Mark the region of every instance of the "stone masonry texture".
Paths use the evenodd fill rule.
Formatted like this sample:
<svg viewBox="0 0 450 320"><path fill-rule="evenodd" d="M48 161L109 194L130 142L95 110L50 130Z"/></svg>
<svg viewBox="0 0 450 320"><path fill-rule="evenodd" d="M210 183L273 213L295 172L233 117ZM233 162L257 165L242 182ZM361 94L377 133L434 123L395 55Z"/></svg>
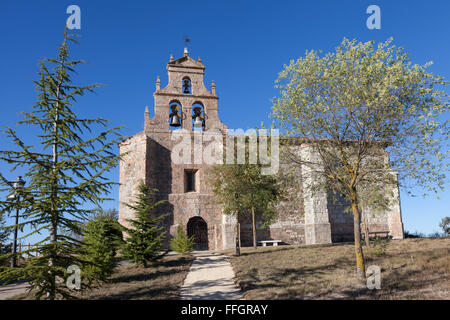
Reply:
<svg viewBox="0 0 450 320"><path fill-rule="evenodd" d="M176 147L181 140L189 142L193 149L202 147L204 151L216 137L218 145L225 144L228 127L220 121L218 111L218 99L213 81L209 91L204 84L204 76L205 66L198 60L194 60L186 52L183 57L167 63L168 83L163 89L158 76L154 95L154 116L150 119L150 112L145 108L144 130L123 141L119 144L121 154L125 154L120 164L119 213L119 222L127 226L127 219L133 218L133 213L124 203L134 203L138 184L142 181L152 188L158 189L157 200L167 200L151 215L166 215L162 222L167 234L165 247L169 247L170 238L176 233L178 226L182 226L188 232L188 224L197 232L203 232L207 240L203 249L216 250L229 249L235 247L236 217L223 215L221 207L216 201L207 181L210 164L195 157L194 153L185 155L183 151L179 154L191 160L180 164L172 162L172 153L180 151ZM312 195L302 191L304 184L308 182L307 168L303 168L293 177L298 183L297 188L290 192L286 200L277 206L277 219L268 227L262 230L260 221L257 222L257 240L280 240L287 244L315 244L345 241L353 238L353 220L351 215L345 211L346 204L342 201L331 201L326 193ZM385 231L395 238L403 238L403 226L401 216L398 188L392 191L396 201L389 211L375 215L368 214L370 231ZM252 228L250 214L239 218L241 242L243 246L252 246ZM192 118L193 106L200 106L206 115L204 131L193 131ZM178 133L178 139L174 139L175 130L169 126L171 107L174 104L180 105L181 123ZM298 150L303 157L316 157L308 145L298 145ZM187 191L187 176L192 173L195 183L195 191ZM199 226L188 222L201 220L206 223L206 230L198 231ZM190 81L190 93L185 95L183 86L185 78ZM290 165L281 159L280 170Z"/></svg>

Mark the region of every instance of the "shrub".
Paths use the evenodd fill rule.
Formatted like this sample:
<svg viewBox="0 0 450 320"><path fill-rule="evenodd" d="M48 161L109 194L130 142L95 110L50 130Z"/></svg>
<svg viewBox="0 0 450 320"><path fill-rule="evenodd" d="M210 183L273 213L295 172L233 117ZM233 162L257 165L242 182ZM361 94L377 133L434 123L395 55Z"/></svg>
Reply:
<svg viewBox="0 0 450 320"><path fill-rule="evenodd" d="M419 231L414 232L410 232L406 230L405 229L404 236L406 238L424 238L425 236L425 234L421 233L417 232Z"/></svg>
<svg viewBox="0 0 450 320"><path fill-rule="evenodd" d="M389 242L390 242L390 238L385 239L379 238L381 237L376 237L373 242L374 246L372 250L370 252L375 255L379 257L383 256L386 252L386 248Z"/></svg>
<svg viewBox="0 0 450 320"><path fill-rule="evenodd" d="M193 236L189 237L186 234L183 227L179 226L178 225L177 233L175 237L171 239L171 247L173 251L183 254L193 251L194 240L195 241Z"/></svg>
<svg viewBox="0 0 450 320"><path fill-rule="evenodd" d="M444 233L440 233L436 231L434 232L429 234L428 237L429 238L440 238L445 236L445 234Z"/></svg>

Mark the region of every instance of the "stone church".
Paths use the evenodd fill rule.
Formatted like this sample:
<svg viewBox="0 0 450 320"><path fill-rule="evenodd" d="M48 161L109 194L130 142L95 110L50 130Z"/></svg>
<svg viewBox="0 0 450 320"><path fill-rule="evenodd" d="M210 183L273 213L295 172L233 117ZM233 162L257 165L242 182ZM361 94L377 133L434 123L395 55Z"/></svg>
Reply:
<svg viewBox="0 0 450 320"><path fill-rule="evenodd" d="M133 213L124 203L132 203L136 196L138 184L143 180L149 187L158 189L157 198L167 201L152 214L166 215L163 221L164 226L168 235L174 235L178 226L182 226L189 236L194 236L197 249L218 250L234 248L235 242L236 223L239 222L241 242L242 246L250 246L252 242L251 221L245 217L238 221L232 216L222 214L221 206L216 203L211 188L206 184L208 164L196 161L184 164L178 164L171 161L171 154L176 142L171 139L172 132L182 129L194 142L194 133L201 133L205 138L212 133L221 135L226 139L228 127L219 120L218 99L214 82L212 82L209 91L204 84L204 76L205 68L200 59L196 60L190 57L186 48L183 57L175 60L171 57L167 65L168 75L168 84L163 89L158 76L154 95L154 114L151 119L147 106L144 115L144 130L118 144L121 154L126 153L120 164L119 211L119 222L127 226L126 219L133 218ZM353 240L353 216L345 212L342 204L331 201L325 193L312 196L300 191L295 197L295 206L280 205L277 209L277 220L270 227L257 230L257 240L280 240L286 244L321 244ZM399 201L388 211L373 217L368 215L369 231L389 234L394 238L403 238L403 227ZM298 145L303 152L308 152L308 145ZM393 192L395 198L399 199L398 186ZM167 236L165 246L169 246L170 236ZM300 176L299 183L303 182Z"/></svg>

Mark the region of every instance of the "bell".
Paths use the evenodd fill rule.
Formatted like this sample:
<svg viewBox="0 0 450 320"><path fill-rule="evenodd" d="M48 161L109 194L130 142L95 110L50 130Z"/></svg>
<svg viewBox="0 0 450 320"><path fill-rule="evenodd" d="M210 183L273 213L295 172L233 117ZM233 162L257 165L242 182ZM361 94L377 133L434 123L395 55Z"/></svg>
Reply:
<svg viewBox="0 0 450 320"><path fill-rule="evenodd" d="M190 92L190 85L188 80L184 80L184 86L183 84L184 89L183 93L185 94L189 94Z"/></svg>
<svg viewBox="0 0 450 320"><path fill-rule="evenodd" d="M179 114L174 114L171 119L170 124L170 126L175 127L180 127L181 125L181 121L179 116L177 115Z"/></svg>
<svg viewBox="0 0 450 320"><path fill-rule="evenodd" d="M197 128L202 128L203 126L203 119L202 121L201 116L196 116L194 120L194 127Z"/></svg>

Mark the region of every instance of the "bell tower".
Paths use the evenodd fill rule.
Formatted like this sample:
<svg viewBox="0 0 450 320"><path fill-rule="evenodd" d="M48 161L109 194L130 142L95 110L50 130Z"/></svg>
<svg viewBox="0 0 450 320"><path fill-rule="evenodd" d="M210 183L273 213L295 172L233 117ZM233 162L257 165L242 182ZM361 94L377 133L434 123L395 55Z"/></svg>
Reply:
<svg viewBox="0 0 450 320"><path fill-rule="evenodd" d="M213 80L211 84L211 90L206 89L204 82L204 76L205 66L201 63L201 59L196 60L190 57L187 48L185 48L183 57L175 60L171 57L167 65L168 75L168 82L167 86L161 89L161 83L158 76L156 83L156 90L153 95L155 104L153 118L149 120L149 112L145 113L145 124L144 128L146 133L150 133L153 131L164 131L175 130L181 128L190 131L199 130L203 131L214 130L218 130L225 134L227 127L219 120L218 113L218 98L215 92L215 85Z"/></svg>
<svg viewBox="0 0 450 320"><path fill-rule="evenodd" d="M126 204L131 202L135 199L140 181L144 182L148 187L156 189L155 200L165 200L164 204L158 206L152 214L165 216L162 223L168 236L165 239L165 247L170 248L170 237L176 234L178 227L183 227L188 234L193 231L198 247L216 250L227 248L234 238L235 226L223 221L222 208L215 200L211 187L207 182L207 173L210 165L207 160L211 150L216 150L215 145L221 146L227 135L227 127L218 118L218 99L213 81L209 91L204 84L205 67L200 60L191 58L186 47L181 58L175 59L171 56L167 64L168 82L165 87L158 76L156 80L156 89L153 94L154 100L154 113L152 118L146 106L144 131L120 142L120 153L124 155L120 163L119 210L119 222L127 226L127 219L132 218L134 213ZM187 141L188 149L182 148L183 162L175 161L173 155L180 155L180 148Z"/></svg>

